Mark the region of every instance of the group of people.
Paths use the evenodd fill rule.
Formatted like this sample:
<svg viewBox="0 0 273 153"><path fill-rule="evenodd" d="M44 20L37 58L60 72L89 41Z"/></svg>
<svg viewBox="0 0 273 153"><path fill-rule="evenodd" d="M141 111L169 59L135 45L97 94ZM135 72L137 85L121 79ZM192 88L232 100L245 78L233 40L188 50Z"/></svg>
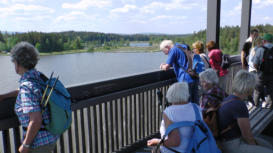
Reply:
<svg viewBox="0 0 273 153"><path fill-rule="evenodd" d="M160 69L167 70L172 66L178 82L171 85L167 92L166 98L168 102L172 104L164 110L160 131L162 137L169 125L175 122L186 121L195 121L195 115L191 104L189 105L190 102L199 104L201 116L207 109L220 106L217 113L220 135L217 139L218 144L223 153L254 153L258 152L269 153L273 153L273 146L272 139L270 141L260 137L254 137L251 131L248 110L245 100L250 97L255 96L258 87L262 84L263 92L265 85L270 98L272 91L272 75L262 75L262 81L259 75L259 67L261 64L265 47L269 48L273 47L271 43L273 39L271 34L265 34L262 38L255 36L255 31L251 33L252 48L249 59L249 68L255 69L255 73L246 71L246 62L242 62L243 69L236 74L232 82L232 92L229 96L225 91L225 76L229 70L221 68L222 57L222 53L220 49L216 48L215 42L211 41L207 43L206 47L209 52L208 58L204 51L204 46L202 42L198 41L192 45L194 53L199 55L206 65L206 70L200 73L198 79L193 79L187 71L189 64L185 50L189 51L185 44L174 43L170 40L163 40L159 48L168 56L166 63L160 64ZM162 153L172 152L168 147L181 153L185 153L193 131L190 127L181 127L176 131L169 134L167 139L161 145L160 149ZM155 138L147 141L147 146L154 146L160 144L160 139ZM202 93L198 94L198 84L202 89ZM242 57L247 55L242 53Z"/></svg>
<svg viewBox="0 0 273 153"><path fill-rule="evenodd" d="M221 68L222 56L222 51L218 49L214 41L210 41L205 45L209 53L207 57L204 45L200 40L192 44L193 51L190 51L190 47L184 44L174 43L170 40L165 40L160 44L160 48L168 57L166 63L160 64L160 69L167 70L172 67L176 75L178 83L173 84L169 89L167 93L167 101L173 104L166 108L163 113L163 118L160 129L162 136L168 126L174 122L183 121L195 121L195 116L193 108L190 102L196 103L200 106L199 110L201 117L203 111L225 101L229 101L220 107L218 113L220 130L232 126L229 130L223 134L220 142L222 151L227 153L238 152L250 153L254 152L273 153L272 144L262 139L254 137L251 133L248 110L244 101L247 97L251 97L255 88L254 97L254 102L258 104L259 99L264 97L260 95L266 91L269 95L266 99L270 102L272 107L273 76L270 74L260 75L259 68L263 60L263 55L267 48L272 48L272 35L266 33L263 38L258 37L257 31L253 31L247 45L251 42L250 53L246 52L247 47L243 48L242 59L243 69L247 68L246 63L248 63L249 71L242 70L237 73L233 81L232 88L232 94L228 95L225 91L225 77L229 70ZM40 72L35 69L38 61L39 52L34 46L26 42L21 42L14 46L11 51L11 58L15 68L15 72L21 76L19 83L19 89L6 94L0 95L0 101L8 97L17 96L15 107L15 111L23 128L23 139L22 144L19 148L19 153L50 153L54 148L59 135L55 135L45 130L43 122L49 120L49 110L47 109L42 113L40 102L42 95L42 88L39 84L31 80L40 80ZM173 133L171 133L161 147L161 152L170 152L165 146L172 148L182 153L186 150L191 138L192 130L190 127L184 127ZM190 60L188 52L192 52L196 58L202 60L205 68L199 70L198 78L193 78L189 73ZM147 146L153 146L159 143L161 139L152 139L147 142ZM202 93L200 93L199 85L202 87ZM245 57L249 54L248 62Z"/></svg>
<svg viewBox="0 0 273 153"><path fill-rule="evenodd" d="M246 41L243 46L241 53L241 58L242 68L247 70L250 72L256 74L259 79L253 95L253 96L248 97L250 98L248 99L252 101L254 105L272 109L273 107L272 103L273 93L273 74L272 61L267 64L269 66L264 66L263 62L266 61L266 56L270 57L270 55L272 59L272 53L271 55L273 44L272 45L273 40L273 36L270 34L266 34L262 37L259 36L259 31L256 29L252 29L251 32L250 36ZM265 52L269 53L269 54L268 54L264 56Z"/></svg>

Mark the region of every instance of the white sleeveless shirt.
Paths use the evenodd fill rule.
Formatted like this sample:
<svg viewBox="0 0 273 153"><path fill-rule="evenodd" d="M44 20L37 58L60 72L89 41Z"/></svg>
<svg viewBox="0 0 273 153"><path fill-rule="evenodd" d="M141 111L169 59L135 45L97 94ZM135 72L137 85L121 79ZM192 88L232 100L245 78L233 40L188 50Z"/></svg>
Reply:
<svg viewBox="0 0 273 153"><path fill-rule="evenodd" d="M168 107L163 111L172 122L187 121L195 121L196 119L194 109L191 103L187 103L189 104L173 105L172 105ZM177 147L170 147L175 150L182 153L186 153L188 145L191 139L193 131L192 127L181 127L180 129L179 127L180 139L181 144ZM166 130L163 118L161 123L160 130L161 136L162 138ZM173 152L163 146L161 146L161 152L164 153L173 153ZM201 109L199 107L200 116L202 117ZM168 138L167 136L166 139Z"/></svg>

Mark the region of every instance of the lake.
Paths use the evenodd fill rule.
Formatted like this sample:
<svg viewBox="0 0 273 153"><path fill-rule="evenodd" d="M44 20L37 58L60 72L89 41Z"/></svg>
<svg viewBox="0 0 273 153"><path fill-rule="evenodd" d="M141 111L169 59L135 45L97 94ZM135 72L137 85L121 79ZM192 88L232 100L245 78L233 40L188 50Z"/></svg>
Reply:
<svg viewBox="0 0 273 153"><path fill-rule="evenodd" d="M36 67L38 70L49 76L53 70L55 75L59 75L59 79L63 82L66 87L95 82L132 75L145 73L153 71L159 70L159 65L166 60L167 56L160 52L137 52L115 53L103 53L98 52L94 53L82 53L62 55L46 56L41 56L38 64ZM20 76L16 74L14 69L14 65L11 61L10 56L0 56L0 74L1 78L0 83L0 94L16 89L18 86L18 81Z"/></svg>

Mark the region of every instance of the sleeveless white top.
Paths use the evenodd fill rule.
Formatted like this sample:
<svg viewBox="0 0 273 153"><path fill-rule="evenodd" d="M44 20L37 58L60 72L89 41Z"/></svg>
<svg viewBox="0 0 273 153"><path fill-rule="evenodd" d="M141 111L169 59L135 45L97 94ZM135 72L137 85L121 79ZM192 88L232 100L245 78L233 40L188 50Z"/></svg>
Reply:
<svg viewBox="0 0 273 153"><path fill-rule="evenodd" d="M195 121L196 118L195 115L194 109L191 103L187 103L189 104L177 105L172 105L168 107L163 111L172 122L187 121ZM192 127L181 127L180 129L179 127L180 139L181 143L180 144L178 147L170 147L175 150L182 153L186 153L188 145L191 139L193 131ZM161 136L162 138L166 130L163 118L161 123L160 130ZM163 146L161 146L161 152L164 153L173 153L173 152ZM201 109L199 107L200 116L202 117ZM166 139L168 138L167 136Z"/></svg>

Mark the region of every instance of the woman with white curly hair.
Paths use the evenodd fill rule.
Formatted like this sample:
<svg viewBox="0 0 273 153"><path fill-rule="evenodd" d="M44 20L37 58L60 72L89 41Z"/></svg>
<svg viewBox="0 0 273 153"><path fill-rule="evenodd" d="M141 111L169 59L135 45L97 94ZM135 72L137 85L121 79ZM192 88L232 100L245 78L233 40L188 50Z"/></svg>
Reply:
<svg viewBox="0 0 273 153"><path fill-rule="evenodd" d="M192 104L188 101L189 97L188 84L184 82L180 82L182 83L175 83L168 89L166 97L169 103L173 104L172 105L167 107L164 111L163 114L163 119L161 123L160 130L161 136L163 136L164 135L166 130L169 125L175 122L184 121L195 121L196 119L194 109ZM173 152L168 149L169 148L170 148L182 153L186 152L190 141L192 137L193 129L192 127L181 127L181 128L173 130L168 136L168 137L161 146L160 151L163 153ZM147 143L148 146L155 146L160 143L160 139L156 138L149 140ZM201 109L199 109L200 116L202 116L201 111Z"/></svg>
<svg viewBox="0 0 273 153"><path fill-rule="evenodd" d="M249 119L249 113L246 104L243 100L253 93L253 91L256 85L257 79L255 75L245 70L240 70L236 75L233 81L232 86L232 90L233 94L224 99L225 104L221 106L218 112L220 132L227 128L226 132L221 135L222 140L221 145L223 153L255 153L259 152L266 153L273 153L273 149L271 144L264 140L260 138L254 138L254 137L251 131Z"/></svg>

